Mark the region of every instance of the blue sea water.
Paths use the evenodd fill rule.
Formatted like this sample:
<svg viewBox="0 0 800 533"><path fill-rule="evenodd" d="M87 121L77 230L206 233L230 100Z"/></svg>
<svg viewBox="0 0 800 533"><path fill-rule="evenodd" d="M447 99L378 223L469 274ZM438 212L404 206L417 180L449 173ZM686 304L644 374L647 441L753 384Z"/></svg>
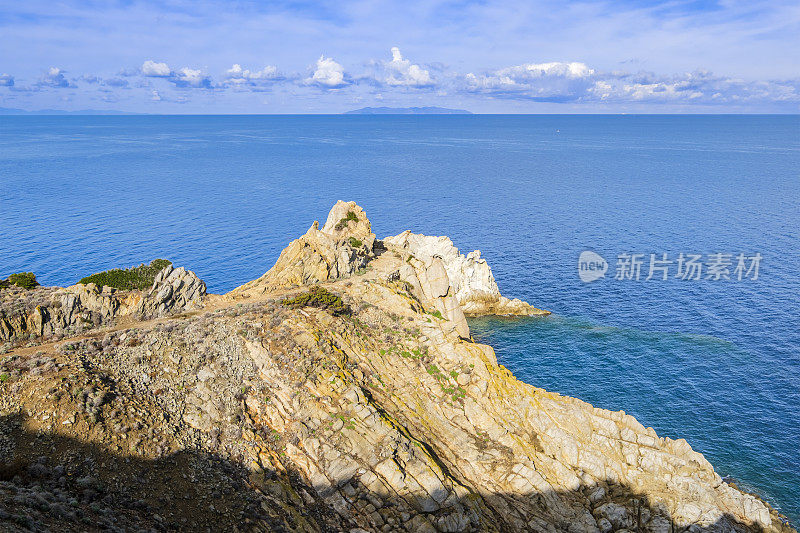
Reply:
<svg viewBox="0 0 800 533"><path fill-rule="evenodd" d="M583 399L599 407L626 411L664 436L685 438L721 472L764 497L796 522L800 519L800 167L800 116L422 116L42 117L0 117L0 277L16 271L34 271L43 284L67 285L90 273L165 256L196 271L215 293L226 291L266 272L288 241L305 232L313 220L323 220L336 199L354 199L365 208L379 237L406 230L450 237L465 252L480 248L493 268L502 292L554 312L546 319L482 319L471 321L472 334L495 347L500 361L526 382ZM758 280L613 280L616 258L621 253L645 253L642 279L646 276L651 252L674 259L681 253L762 254ZM605 279L586 284L578 278L577 259L582 250L595 250L611 264Z"/></svg>

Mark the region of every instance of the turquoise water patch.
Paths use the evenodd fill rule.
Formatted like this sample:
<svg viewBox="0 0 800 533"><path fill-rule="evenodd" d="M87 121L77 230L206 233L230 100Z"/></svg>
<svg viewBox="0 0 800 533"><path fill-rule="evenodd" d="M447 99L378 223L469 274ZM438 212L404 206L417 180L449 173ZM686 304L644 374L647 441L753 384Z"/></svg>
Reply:
<svg viewBox="0 0 800 533"><path fill-rule="evenodd" d="M633 328L601 326L586 320L552 315L545 318L515 318L489 317L470 319L470 328L476 340L494 346L499 362L509 368L518 379L539 387L584 400L595 406L611 410L624 410L663 436L685 439L712 462L720 475L733 477L739 484L772 502L790 501L796 488L796 458L790 449L781 454L781 438L772 436L783 431L796 433L793 416L777 429L770 413L787 412L789 397L780 397L780 391L792 386L790 379L753 375L753 354L729 341L707 335L646 331ZM792 506L781 510L792 514Z"/></svg>

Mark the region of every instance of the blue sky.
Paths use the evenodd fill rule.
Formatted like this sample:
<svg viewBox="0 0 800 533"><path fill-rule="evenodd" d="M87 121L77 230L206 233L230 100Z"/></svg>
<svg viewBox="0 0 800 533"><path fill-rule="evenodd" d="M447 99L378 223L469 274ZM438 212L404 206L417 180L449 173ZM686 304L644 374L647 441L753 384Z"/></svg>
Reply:
<svg viewBox="0 0 800 533"><path fill-rule="evenodd" d="M106 109L158 113L334 113L365 106L443 106L493 113L698 112L800 112L800 2L778 0L574 2L530 0L487 1L382 0L296 1L228 1L186 0L148 1L0 0L0 107L27 109Z"/></svg>

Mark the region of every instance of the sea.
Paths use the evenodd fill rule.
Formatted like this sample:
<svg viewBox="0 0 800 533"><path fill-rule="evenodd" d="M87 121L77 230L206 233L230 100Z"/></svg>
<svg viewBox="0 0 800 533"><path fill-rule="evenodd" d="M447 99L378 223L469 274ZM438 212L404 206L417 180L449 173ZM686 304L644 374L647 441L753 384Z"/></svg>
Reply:
<svg viewBox="0 0 800 533"><path fill-rule="evenodd" d="M760 496L800 525L800 120L800 116L718 115L502 115L399 116L330 115L324 116L0 116L0 276L32 270L43 285L68 285L91 273L165 257L196 272L218 294L267 272L288 242L302 234L338 200L355 200L365 209L379 238L408 230L429 235L448 235L464 254L478 248L492 268L502 293L553 312L548 318L481 318L469 322L474 337L495 347L499 361L523 381L613 410L624 410L665 437L684 438L725 476Z"/></svg>

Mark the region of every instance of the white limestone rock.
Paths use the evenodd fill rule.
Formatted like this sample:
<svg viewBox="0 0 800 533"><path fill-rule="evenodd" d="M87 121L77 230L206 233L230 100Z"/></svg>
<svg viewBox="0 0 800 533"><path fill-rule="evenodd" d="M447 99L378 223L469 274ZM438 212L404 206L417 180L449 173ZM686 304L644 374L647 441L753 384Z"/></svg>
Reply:
<svg viewBox="0 0 800 533"><path fill-rule="evenodd" d="M440 258L454 289L453 295L459 303L464 314L468 316L476 316L492 314L503 315L546 315L551 313L533 307L529 304L518 299L509 299L501 295L489 265L481 256L481 252L476 250L466 255L460 253L449 238L444 236L429 236L411 233L407 230L399 235L383 239L384 245L406 251L427 264L432 264L434 258Z"/></svg>

